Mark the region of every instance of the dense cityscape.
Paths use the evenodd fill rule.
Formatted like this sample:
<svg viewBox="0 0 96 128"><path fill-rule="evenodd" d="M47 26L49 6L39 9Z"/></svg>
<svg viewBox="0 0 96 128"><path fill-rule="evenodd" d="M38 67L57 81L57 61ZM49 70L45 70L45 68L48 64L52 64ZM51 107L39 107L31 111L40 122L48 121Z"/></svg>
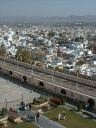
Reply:
<svg viewBox="0 0 96 128"><path fill-rule="evenodd" d="M96 33L95 26L74 25L73 26L55 25L46 26L40 25L36 26L23 24L18 24L16 25L4 25L0 26L0 43L1 49L0 54L6 57L16 59L20 61L29 63L33 62L33 64L44 67L49 68L53 68L54 70L58 70L63 72L63 70L65 70L77 73L94 78L96 77L96 43L95 45L96 37ZM4 50L4 51L1 50L5 49Z"/></svg>
<svg viewBox="0 0 96 128"><path fill-rule="evenodd" d="M76 24L68 26L69 25L42 25L22 24L17 24L13 25L1 25L0 28L0 56L3 57L3 61L7 59L10 59L14 61L14 60L18 62L27 63L33 66L51 70L74 75L77 77L78 76L83 78L92 80L96 80L96 43L95 45L96 38L96 34L95 25L94 27L90 25ZM31 95L30 94L26 94L26 98L27 103L30 102L31 98L28 99L27 95ZM66 91L64 90L60 92L64 95L66 95ZM24 97L25 93L26 93L23 88L22 98ZM44 86L42 81L40 81L39 86ZM56 99L50 99L50 101L57 102L59 102L54 100ZM33 94L32 99L34 96L34 100L37 94ZM11 121L13 116L12 115L10 116L9 117ZM91 105L92 109L89 110L93 111L93 107ZM23 77L24 81L27 79ZM10 71L10 74L12 74L12 71ZM54 93L50 94L54 96ZM49 95L50 90L47 94ZM39 94L36 98L38 99ZM53 75L52 77L52 82L53 80ZM15 115L17 119L18 116ZM19 118L19 123L20 121L20 116ZM23 116L24 120L26 119ZM54 98L57 97L56 95ZM26 109L28 112L29 110ZM22 100L23 103L23 98ZM28 119L29 121L29 116Z"/></svg>
<svg viewBox="0 0 96 128"><path fill-rule="evenodd" d="M96 1L94 0L89 1L83 0L27 0L1 0L0 3L0 128L96 128L96 5Z"/></svg>

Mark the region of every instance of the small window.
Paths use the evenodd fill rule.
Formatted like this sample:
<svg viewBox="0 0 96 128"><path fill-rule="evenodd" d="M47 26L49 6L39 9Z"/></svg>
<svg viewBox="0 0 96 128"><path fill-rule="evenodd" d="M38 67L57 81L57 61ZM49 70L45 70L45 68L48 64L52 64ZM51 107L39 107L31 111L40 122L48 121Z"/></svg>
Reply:
<svg viewBox="0 0 96 128"><path fill-rule="evenodd" d="M66 95L66 90L65 89L61 89L61 93L65 95Z"/></svg>

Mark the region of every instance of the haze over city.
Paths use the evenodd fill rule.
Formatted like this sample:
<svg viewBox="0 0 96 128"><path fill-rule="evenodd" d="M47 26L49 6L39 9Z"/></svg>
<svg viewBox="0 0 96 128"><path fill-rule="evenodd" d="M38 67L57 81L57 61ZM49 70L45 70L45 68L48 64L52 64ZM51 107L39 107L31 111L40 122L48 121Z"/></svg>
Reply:
<svg viewBox="0 0 96 128"><path fill-rule="evenodd" d="M35 16L44 16L42 17L49 16L59 16L64 17L72 15L77 15L79 16L84 15L82 16L87 15L95 15L96 13L96 0L0 0L0 17L17 16L24 16L28 17Z"/></svg>

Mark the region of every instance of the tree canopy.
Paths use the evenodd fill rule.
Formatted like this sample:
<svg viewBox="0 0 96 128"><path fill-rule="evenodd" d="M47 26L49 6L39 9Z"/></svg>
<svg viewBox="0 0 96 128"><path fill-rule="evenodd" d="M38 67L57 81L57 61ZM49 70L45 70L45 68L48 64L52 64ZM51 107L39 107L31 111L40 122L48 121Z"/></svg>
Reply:
<svg viewBox="0 0 96 128"><path fill-rule="evenodd" d="M20 61L28 63L31 63L32 57L31 51L27 50L28 49L23 49L19 48L17 51L15 58Z"/></svg>
<svg viewBox="0 0 96 128"><path fill-rule="evenodd" d="M0 56L5 56L6 53L6 49L4 45L2 44L0 47Z"/></svg>

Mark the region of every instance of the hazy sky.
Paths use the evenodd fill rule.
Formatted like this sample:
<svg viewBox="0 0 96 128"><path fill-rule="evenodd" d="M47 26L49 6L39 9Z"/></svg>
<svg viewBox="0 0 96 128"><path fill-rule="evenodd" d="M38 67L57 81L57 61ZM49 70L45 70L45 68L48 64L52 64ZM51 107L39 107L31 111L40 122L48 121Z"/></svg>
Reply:
<svg viewBox="0 0 96 128"><path fill-rule="evenodd" d="M61 16L78 15L91 15L89 14L95 15L96 13L96 0L0 0L0 16L29 16L27 17L34 16Z"/></svg>

